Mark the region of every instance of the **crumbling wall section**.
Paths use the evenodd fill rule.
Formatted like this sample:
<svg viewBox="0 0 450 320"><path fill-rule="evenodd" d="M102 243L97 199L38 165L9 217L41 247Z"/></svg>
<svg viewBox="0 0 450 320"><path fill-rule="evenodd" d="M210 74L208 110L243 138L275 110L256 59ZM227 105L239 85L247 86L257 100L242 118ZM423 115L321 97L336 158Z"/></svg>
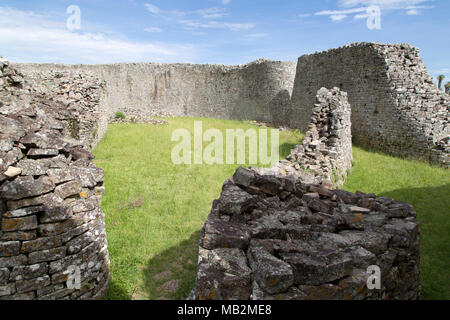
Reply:
<svg viewBox="0 0 450 320"><path fill-rule="evenodd" d="M325 184L336 187L343 185L348 174L352 167L353 154L352 154L351 107L348 102L347 98L347 94L336 87L331 90L322 87L317 93L316 98L316 103L313 108L309 126L302 144L296 146L286 160L281 161L269 171L281 176L293 176L300 179L306 183Z"/></svg>

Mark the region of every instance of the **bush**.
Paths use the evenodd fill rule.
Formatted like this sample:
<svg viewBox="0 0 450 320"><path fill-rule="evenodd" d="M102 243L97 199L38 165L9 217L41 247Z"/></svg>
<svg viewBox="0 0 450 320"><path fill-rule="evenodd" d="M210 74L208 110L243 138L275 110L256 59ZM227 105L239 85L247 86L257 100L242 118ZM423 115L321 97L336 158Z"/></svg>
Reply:
<svg viewBox="0 0 450 320"><path fill-rule="evenodd" d="M125 119L126 117L124 113L119 111L115 113L115 118L118 119Z"/></svg>

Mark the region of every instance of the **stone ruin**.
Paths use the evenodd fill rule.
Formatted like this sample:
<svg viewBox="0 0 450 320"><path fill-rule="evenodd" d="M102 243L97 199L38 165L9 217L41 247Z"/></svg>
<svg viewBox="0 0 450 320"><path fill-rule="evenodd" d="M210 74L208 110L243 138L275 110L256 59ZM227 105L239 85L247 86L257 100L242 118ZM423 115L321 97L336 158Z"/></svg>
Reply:
<svg viewBox="0 0 450 320"><path fill-rule="evenodd" d="M419 272L419 231L415 212L411 205L388 198L360 192L356 194L333 188L325 178L321 184L306 183L303 175L296 172L279 174L283 167L293 168L282 164L274 168L280 171L239 168L231 179L224 183L220 198L215 202L200 235L198 267L195 286L188 299L198 300L308 300L419 299L421 291ZM333 168L335 163L347 168L351 165L350 111L346 96L336 88L331 91L324 88L319 90L306 142L293 150L291 160L304 161L294 156L305 155L305 166L319 159ZM368 270L369 266L379 266L381 273L381 289L368 289ZM330 172L323 169L323 177L329 178ZM319 180L313 175L313 181Z"/></svg>
<svg viewBox="0 0 450 320"><path fill-rule="evenodd" d="M311 122L302 144L296 146L286 160L280 161L275 167L270 170L259 170L266 173L273 172L274 174L286 176L293 176L301 180L306 183L317 184L327 184L330 186L339 186L343 184L348 173L352 167L352 159L351 108L347 100L347 94L336 88L329 90L322 88L317 92L317 100L312 112Z"/></svg>
<svg viewBox="0 0 450 320"><path fill-rule="evenodd" d="M450 135L448 122L449 96L439 91L428 74L417 49L405 44L391 45L372 43L359 43L300 57L298 63L263 60L240 66L173 64L56 65L12 64L0 59L0 299L99 299L106 293L109 281L109 262L103 212L100 208L104 175L92 162L91 151L103 136L115 112L124 111L139 122L148 122L147 116L184 116L263 121L274 125L308 130L303 143L295 148L288 157L271 169L241 168L224 185L220 199L216 200L202 232L197 279L190 299L418 299L420 295L419 268L419 234L414 211L410 205L386 198L359 192L354 194L334 188L343 184L352 162L352 139L361 145L397 155L422 159L448 168ZM366 268L370 265L378 265L382 272L382 290L368 290ZM73 289L69 279L74 268L80 271L82 287Z"/></svg>
<svg viewBox="0 0 450 320"><path fill-rule="evenodd" d="M85 130L83 125L74 127L74 122L79 123L93 114L85 111L96 98L96 93L71 97L64 103L29 86L18 71L10 67L8 62L0 58L0 231L0 300L63 299L102 299L107 292L109 281L109 261L103 212L100 208L101 198L105 190L103 186L104 172L91 163L93 157L87 149L88 140L81 139L79 133ZM81 89L70 90L70 95L78 90L86 92L86 82L80 81ZM87 84L89 90L96 89ZM74 120L80 113L84 115ZM79 278L70 279L78 274Z"/></svg>

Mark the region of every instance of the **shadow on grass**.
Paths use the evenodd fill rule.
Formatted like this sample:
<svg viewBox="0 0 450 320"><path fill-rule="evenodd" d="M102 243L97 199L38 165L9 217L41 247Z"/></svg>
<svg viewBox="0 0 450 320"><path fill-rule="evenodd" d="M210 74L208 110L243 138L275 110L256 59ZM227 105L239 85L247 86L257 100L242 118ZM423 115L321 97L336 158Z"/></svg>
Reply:
<svg viewBox="0 0 450 320"><path fill-rule="evenodd" d="M185 300L194 286L197 267L198 251L198 243L200 235L200 230L191 235L189 239L184 241L173 247L159 254L149 261L146 267L143 271L144 274L145 298L152 300L156 300L160 299L167 300ZM163 290L161 286L171 280L178 280L178 289L172 292ZM163 273L169 274L163 277L157 277Z"/></svg>
<svg viewBox="0 0 450 320"><path fill-rule="evenodd" d="M132 299L127 290L118 283L117 283L112 278L109 287L108 296L107 294L106 300L130 300Z"/></svg>
<svg viewBox="0 0 450 320"><path fill-rule="evenodd" d="M383 195L399 201L407 202L413 205L416 211L421 235L421 241L420 266L422 289L422 299L450 299L450 279L449 275L450 263L450 183L439 187L417 188L402 189L380 193Z"/></svg>

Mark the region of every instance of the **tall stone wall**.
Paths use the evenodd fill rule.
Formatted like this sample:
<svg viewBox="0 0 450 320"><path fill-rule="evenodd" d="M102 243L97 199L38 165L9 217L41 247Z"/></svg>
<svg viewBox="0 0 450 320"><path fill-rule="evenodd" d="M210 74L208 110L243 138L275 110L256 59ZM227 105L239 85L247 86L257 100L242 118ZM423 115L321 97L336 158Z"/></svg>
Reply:
<svg viewBox="0 0 450 320"><path fill-rule="evenodd" d="M17 64L16 67L29 78L38 80L42 76L46 77L51 71L68 72L77 74L84 73L94 74L105 81L105 95L101 102L101 110L109 117L117 111L138 110L146 114L203 117L243 120L257 120L283 124L287 123L290 116L290 99L294 83L296 62L281 62L265 60L259 60L247 65L237 66L209 65L141 63L130 63L106 65L67 65L45 64Z"/></svg>
<svg viewBox="0 0 450 320"><path fill-rule="evenodd" d="M353 141L362 146L378 149L391 154L422 159L446 166L450 166L450 130L448 116L450 105L450 97L438 90L428 73L417 49L407 44L387 45L372 43L358 43L327 51L300 57L298 61L296 79L292 99L293 110L290 126L306 130L317 90L323 87L337 87L348 93L348 98L352 108L352 125Z"/></svg>
<svg viewBox="0 0 450 320"><path fill-rule="evenodd" d="M78 102L64 103L29 86L20 73L0 58L0 300L67 299L100 299L107 293L109 281L109 260L103 212L100 207L101 197L105 190L103 186L104 173L90 161L94 158L86 149L85 142L74 138L73 119L74 113L82 119L95 122L95 116L90 114L90 106L83 106L82 100L87 97L77 97ZM82 132L92 132L87 122ZM69 95L80 94L77 90L70 90Z"/></svg>

